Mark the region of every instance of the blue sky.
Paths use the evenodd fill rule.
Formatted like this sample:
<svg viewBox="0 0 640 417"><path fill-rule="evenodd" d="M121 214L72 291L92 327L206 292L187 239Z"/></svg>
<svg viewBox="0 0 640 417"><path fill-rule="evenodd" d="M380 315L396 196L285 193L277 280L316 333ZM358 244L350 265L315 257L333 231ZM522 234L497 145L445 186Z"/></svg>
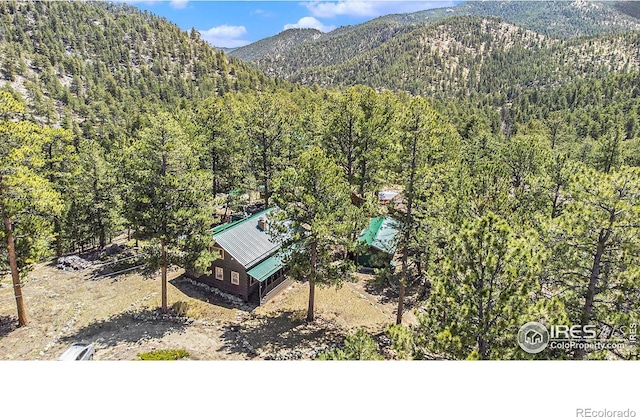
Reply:
<svg viewBox="0 0 640 417"><path fill-rule="evenodd" d="M461 1L365 1L349 0L327 1L240 1L146 0L123 0L131 5L166 18L184 30L189 30L193 27L201 32L203 38L215 46L232 48L239 47L276 34L288 28L300 27L315 28L324 32L330 31L340 26L357 24L384 15L394 13L407 13L437 7L447 7Z"/></svg>

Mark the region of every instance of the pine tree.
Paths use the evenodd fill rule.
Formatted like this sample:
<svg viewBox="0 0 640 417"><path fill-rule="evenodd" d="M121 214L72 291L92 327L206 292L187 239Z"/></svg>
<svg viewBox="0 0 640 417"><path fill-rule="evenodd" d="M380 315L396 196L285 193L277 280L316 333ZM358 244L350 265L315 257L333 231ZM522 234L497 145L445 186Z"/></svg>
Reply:
<svg viewBox="0 0 640 417"><path fill-rule="evenodd" d="M21 286L21 280L28 270L29 265L37 261L47 251L47 243L51 237L51 230L45 217L51 214L59 214L62 208L59 195L45 176L40 173L40 169L45 165L45 159L41 151L47 142L52 140L47 131L30 122L16 120L24 111L24 106L5 91L0 91L0 213L3 219L3 227L0 234L8 256L8 264L11 272L17 306L19 325L27 325L27 320Z"/></svg>
<svg viewBox="0 0 640 417"><path fill-rule="evenodd" d="M71 193L72 183L82 176L79 176L78 164L79 160L78 155L75 151L73 144L74 139L72 133L68 130L48 128L50 139L43 146L43 155L45 159L45 164L43 168L43 174L55 188L60 195L67 206ZM53 216L52 220L54 227L56 252L56 256L62 257L64 234L61 217L64 216L64 211L58 216Z"/></svg>
<svg viewBox="0 0 640 417"><path fill-rule="evenodd" d="M119 213L121 206L120 188L117 179L115 168L106 158L105 151L94 141L84 140L80 142L79 157L80 162L79 166L80 170L78 176L83 181L76 181L69 191L69 198L66 199L69 206L66 226L68 230L67 238L75 244L80 243L82 247L85 242L92 241L97 237L98 245L101 250L105 247L108 239L117 231L121 221Z"/></svg>
<svg viewBox="0 0 640 417"><path fill-rule="evenodd" d="M241 124L240 128L248 140L250 154L251 170L261 186L265 202L265 206L269 207L272 188L272 181L275 173L287 165L284 158L290 133L293 111L290 101L283 94L271 93L260 93L252 95L244 95L237 104L241 106L239 112L241 119Z"/></svg>
<svg viewBox="0 0 640 417"><path fill-rule="evenodd" d="M441 271L433 282L431 295L425 307L426 312L419 316L419 326L417 330L420 339L429 351L454 359L465 359L469 358L490 359L505 358L518 352L515 336L520 325L524 323L523 318L533 306L536 292L540 290L536 278L540 270L544 252L540 246L535 232L531 231L524 235L517 235L502 218L491 212L479 218L466 222L449 249Z"/></svg>
<svg viewBox="0 0 640 417"><path fill-rule="evenodd" d="M340 167L336 165L323 149L317 146L311 146L302 153L295 168L291 167L279 174L274 181L274 202L281 210L276 212L276 219L287 224L286 229L281 226L276 229L280 236L284 236L284 246L291 278L309 281L309 300L307 318L309 322L314 320L315 291L316 283L338 284L349 279L349 273L353 268L352 262L344 258L346 251L353 246L350 237L354 207L350 201L349 187L342 174Z"/></svg>
<svg viewBox="0 0 640 417"><path fill-rule="evenodd" d="M233 155L235 150L233 145L238 142L231 134L231 122L229 114L230 110L226 104L224 99L220 97L210 97L199 104L195 114L195 122L198 130L200 145L202 148L202 156L211 173L212 179L211 193L214 197L222 190L222 186L223 181L233 174L232 163Z"/></svg>
<svg viewBox="0 0 640 417"><path fill-rule="evenodd" d="M554 254L549 270L550 275L545 282L545 290L563 300L567 308L572 324L589 325L626 326L638 319L640 278L640 172L639 168L625 168L605 175L585 166L574 177L568 190L567 200L562 214L552 222L550 245ZM579 349L573 355L580 360L590 352Z"/></svg>
<svg viewBox="0 0 640 417"><path fill-rule="evenodd" d="M399 182L402 186L403 203L401 208L391 212L402 224L402 231L399 243L399 249L402 255L402 266L396 323L401 325L404 306L404 300L406 285L408 281L410 256L418 246L418 252L424 252L425 242L416 240L424 224L419 220L429 215L423 211L428 209L429 197L443 197L443 184L455 170L460 158L459 152L460 146L459 137L455 129L433 110L423 98L417 97L410 99L398 117L399 150L397 158L396 172Z"/></svg>
<svg viewBox="0 0 640 417"><path fill-rule="evenodd" d="M356 163L358 157L357 152L357 145L359 138L362 134L362 122L364 115L362 108L359 105L360 92L361 88L353 87L343 93L333 97L333 101L329 106L328 122L325 130L323 143L326 149L338 149L337 157L340 164L343 169L345 178L349 184L355 185Z"/></svg>
<svg viewBox="0 0 640 417"><path fill-rule="evenodd" d="M208 197L212 178L203 170L199 169L198 160L192 141L172 115L161 112L150 119L150 125L140 133L140 138L128 149L129 162L128 171L131 187L125 201L127 219L134 228L136 238L151 240L151 256L148 260L149 268L154 269L160 266L162 285L162 312L167 313L167 267L172 263L185 266L189 257L191 263L206 264L212 259L207 247L211 242L208 231L212 223L212 206ZM187 254L179 249L188 245L192 252Z"/></svg>
<svg viewBox="0 0 640 417"><path fill-rule="evenodd" d="M362 329L358 329L355 333L348 335L345 339L343 348L337 348L323 353L318 356L317 360L380 360L384 359L379 353L375 342L371 336Z"/></svg>

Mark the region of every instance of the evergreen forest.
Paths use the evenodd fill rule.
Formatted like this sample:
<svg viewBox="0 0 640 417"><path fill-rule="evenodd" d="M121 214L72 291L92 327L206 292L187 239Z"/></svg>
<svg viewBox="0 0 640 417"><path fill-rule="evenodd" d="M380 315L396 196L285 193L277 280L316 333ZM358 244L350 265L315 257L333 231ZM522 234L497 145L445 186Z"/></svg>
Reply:
<svg viewBox="0 0 640 417"><path fill-rule="evenodd" d="M291 277L310 284L308 321L314 321L313 286L338 286L353 279L357 238L373 216L390 216L402 225L397 242L397 268L375 270L379 285L392 287L398 304L396 321L386 331L400 359L531 359L513 339L522 325L531 321L607 328L611 339L640 320L640 28L623 4L599 17L618 20L605 31L592 22L584 34L565 26L550 34L541 30L540 16L530 11L528 22L473 13L424 18L419 14L384 18L325 34L301 31L282 34L296 39L278 45L272 55L267 41L251 52L228 54L205 43L196 29L186 32L164 19L121 3L2 1L0 9L0 269L13 281L20 325L29 324L29 306L18 293L35 265L67 254L105 248L116 237L127 233L144 248L146 269L163 276L163 312L167 312L166 277L170 265L205 273L214 258L212 229L223 222L220 206L237 213L254 201L279 209L272 221L286 221L292 229L282 244L296 249L288 259ZM640 344L608 349L548 349L535 357L547 359L637 359ZM380 359L363 329L348 338L342 348L322 353L320 359ZM385 204L378 202L378 191L397 189L403 198ZM408 288L421 293L419 306L403 304ZM415 310L418 325L402 325L406 309Z"/></svg>

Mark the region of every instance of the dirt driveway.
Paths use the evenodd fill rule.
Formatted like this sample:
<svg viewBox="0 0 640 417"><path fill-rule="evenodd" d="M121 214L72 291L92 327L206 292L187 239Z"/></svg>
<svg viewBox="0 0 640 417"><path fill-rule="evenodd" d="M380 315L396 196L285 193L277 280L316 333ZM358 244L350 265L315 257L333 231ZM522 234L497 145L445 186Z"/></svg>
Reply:
<svg viewBox="0 0 640 417"><path fill-rule="evenodd" d="M319 352L338 345L352 329L363 327L374 333L379 333L389 324L394 322L394 300L385 300L383 296L367 292L367 275L361 275L357 283L348 283L339 288L319 288L316 292L316 322L305 323L308 285L295 283L265 305L257 307L233 303L194 285L177 270L170 273L168 299L170 306L178 302L181 315L162 316L157 312L160 301L160 280L144 278L136 274L94 280L89 272L61 271L51 265L40 264L31 273L23 288L29 326L17 328L14 297L8 276L0 280L0 360L55 360L71 343L82 340L94 342L96 347L95 360L134 360L139 353L157 349L185 349L196 360L311 359Z"/></svg>

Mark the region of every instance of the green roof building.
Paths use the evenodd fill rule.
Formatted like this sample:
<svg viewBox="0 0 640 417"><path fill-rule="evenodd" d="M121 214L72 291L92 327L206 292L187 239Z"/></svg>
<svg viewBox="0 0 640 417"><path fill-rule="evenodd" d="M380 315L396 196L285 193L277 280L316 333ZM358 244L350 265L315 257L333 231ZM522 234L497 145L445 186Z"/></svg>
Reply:
<svg viewBox="0 0 640 417"><path fill-rule="evenodd" d="M371 268L381 268L389 266L396 251L401 229L401 223L394 219L380 216L370 220L369 227L362 232L358 240L358 244L359 248L357 260L359 265Z"/></svg>
<svg viewBox="0 0 640 417"><path fill-rule="evenodd" d="M286 284L284 257L280 250L281 244L268 233L269 225L267 215L274 209L267 209L243 219L216 227L213 231L215 243L211 250L218 252L218 258L212 264L207 273L196 278L197 280L231 294L241 297L245 302L251 300L260 305L271 297Z"/></svg>

